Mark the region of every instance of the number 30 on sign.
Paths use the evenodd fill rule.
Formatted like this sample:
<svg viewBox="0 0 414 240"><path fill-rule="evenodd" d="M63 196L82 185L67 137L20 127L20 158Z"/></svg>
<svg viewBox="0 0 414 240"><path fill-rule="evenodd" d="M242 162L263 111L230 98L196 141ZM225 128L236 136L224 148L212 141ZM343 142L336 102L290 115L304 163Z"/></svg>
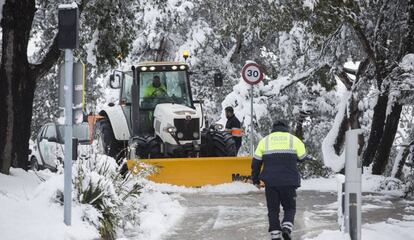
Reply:
<svg viewBox="0 0 414 240"><path fill-rule="evenodd" d="M242 72L242 76L245 82L251 85L254 85L262 81L263 77L263 73L261 70L259 65L255 63L247 63L242 69L241 74Z"/></svg>

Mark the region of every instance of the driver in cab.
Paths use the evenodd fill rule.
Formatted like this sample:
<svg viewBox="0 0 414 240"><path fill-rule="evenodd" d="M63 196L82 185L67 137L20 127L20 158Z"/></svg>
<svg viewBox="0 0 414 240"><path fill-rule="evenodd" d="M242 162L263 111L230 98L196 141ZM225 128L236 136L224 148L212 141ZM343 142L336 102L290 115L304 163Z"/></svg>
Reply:
<svg viewBox="0 0 414 240"><path fill-rule="evenodd" d="M166 89L165 85L161 84L161 82L160 77L156 75L156 76L153 77L152 84L149 85L144 91L144 98L155 97L159 96L167 94L166 93Z"/></svg>

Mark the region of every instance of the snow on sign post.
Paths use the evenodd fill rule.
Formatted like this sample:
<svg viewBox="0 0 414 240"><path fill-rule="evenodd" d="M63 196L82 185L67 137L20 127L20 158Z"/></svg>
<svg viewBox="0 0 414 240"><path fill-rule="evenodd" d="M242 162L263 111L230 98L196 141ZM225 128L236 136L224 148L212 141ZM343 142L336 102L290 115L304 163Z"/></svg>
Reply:
<svg viewBox="0 0 414 240"><path fill-rule="evenodd" d="M251 117L250 130L251 128L250 135L250 142L251 146L250 147L251 154L253 157L254 153L254 137L253 116L253 96L254 98L253 91L254 85L258 84L259 82L263 80L263 73L259 65L256 63L252 61L246 61L246 63L243 67L241 73L243 78L245 82L251 85L250 91L251 99Z"/></svg>
<svg viewBox="0 0 414 240"><path fill-rule="evenodd" d="M65 137L64 160L64 223L69 226L71 222L72 185L72 176L73 138L73 134L72 130L73 122L73 49L79 48L79 36L78 32L79 26L79 14L78 7L76 3L64 4L59 5L58 18L58 45L59 49L63 49L65 53L65 68L64 72L65 78L64 90L65 98L65 107L64 111L65 121Z"/></svg>

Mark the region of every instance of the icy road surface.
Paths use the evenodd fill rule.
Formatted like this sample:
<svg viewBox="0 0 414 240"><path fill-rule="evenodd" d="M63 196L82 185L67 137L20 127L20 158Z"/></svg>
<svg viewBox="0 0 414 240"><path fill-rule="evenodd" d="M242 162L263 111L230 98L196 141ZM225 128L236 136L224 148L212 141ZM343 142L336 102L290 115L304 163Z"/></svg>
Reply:
<svg viewBox="0 0 414 240"><path fill-rule="evenodd" d="M250 239L265 240L270 239L267 230L267 212L264 192L250 192L252 193L227 195L212 193L185 193L176 195L181 204L187 208L186 214L183 218L174 228L170 230L168 235L164 235L163 239L174 240L191 240L195 239L212 240L231 240ZM297 211L293 239L302 239L306 237L314 237L319 234L322 230L337 230L337 198L336 193L309 191L298 191L297 204ZM371 223L388 220L388 218L401 219L407 210L407 202L396 197L370 194L365 194L363 198L363 223Z"/></svg>

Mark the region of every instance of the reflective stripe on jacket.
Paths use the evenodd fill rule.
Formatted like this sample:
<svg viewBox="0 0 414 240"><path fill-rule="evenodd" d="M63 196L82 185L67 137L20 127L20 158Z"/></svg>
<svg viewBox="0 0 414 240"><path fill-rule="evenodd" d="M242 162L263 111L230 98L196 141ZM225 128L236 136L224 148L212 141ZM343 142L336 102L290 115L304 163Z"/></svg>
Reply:
<svg viewBox="0 0 414 240"><path fill-rule="evenodd" d="M243 130L240 128L232 128L230 131L231 135L234 137L242 137L243 135Z"/></svg>
<svg viewBox="0 0 414 240"><path fill-rule="evenodd" d="M306 158L306 150L304 144L299 138L287 132L273 132L260 141L255 152L252 167L252 180L257 182L258 178L263 181L269 186L291 186L300 187L300 174L297 165L297 161ZM263 163L263 168L260 173L260 168Z"/></svg>

